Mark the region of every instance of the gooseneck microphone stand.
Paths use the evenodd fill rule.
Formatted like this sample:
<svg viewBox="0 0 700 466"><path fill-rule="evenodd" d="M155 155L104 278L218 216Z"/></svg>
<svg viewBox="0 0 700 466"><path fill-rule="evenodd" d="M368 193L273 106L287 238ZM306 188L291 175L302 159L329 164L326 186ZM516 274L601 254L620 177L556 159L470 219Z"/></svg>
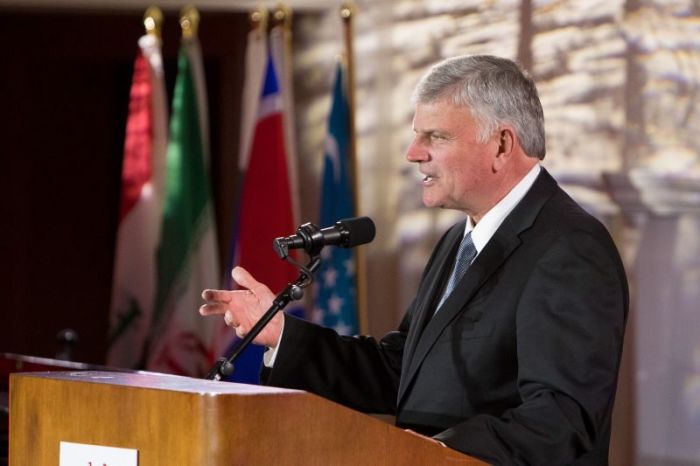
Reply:
<svg viewBox="0 0 700 466"><path fill-rule="evenodd" d="M222 378L230 376L234 371L234 361L241 353L254 339L277 313L285 308L289 302L303 298L303 289L312 283L314 273L318 268L320 264L320 256L315 250L316 254L310 256L309 262L305 267L288 257L283 257L289 262L300 268L300 275L294 283L289 283L277 296L268 310L263 315L244 338L239 343L232 352L229 357L220 357L206 376L206 379L220 381Z"/></svg>

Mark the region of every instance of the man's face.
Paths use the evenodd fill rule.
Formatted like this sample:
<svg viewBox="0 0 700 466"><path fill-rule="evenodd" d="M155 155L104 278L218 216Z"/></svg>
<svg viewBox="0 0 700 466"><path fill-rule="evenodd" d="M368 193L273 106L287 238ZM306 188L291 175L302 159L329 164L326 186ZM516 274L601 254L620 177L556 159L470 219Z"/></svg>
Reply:
<svg viewBox="0 0 700 466"><path fill-rule="evenodd" d="M414 138L406 153L407 160L418 163L420 172L424 175L422 182L424 204L429 207L440 207L460 210L478 219L489 209L489 194L497 181L492 170L495 157L498 151L497 137L492 136L484 143L477 142L479 131L478 125L468 108L456 106L444 98L435 102L417 104L413 122Z"/></svg>

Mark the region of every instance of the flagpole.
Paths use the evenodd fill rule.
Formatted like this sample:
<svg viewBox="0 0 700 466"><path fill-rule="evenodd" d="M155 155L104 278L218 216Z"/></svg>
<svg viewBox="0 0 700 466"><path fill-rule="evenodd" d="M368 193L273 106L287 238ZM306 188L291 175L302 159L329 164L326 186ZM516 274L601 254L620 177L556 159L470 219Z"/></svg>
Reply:
<svg viewBox="0 0 700 466"><path fill-rule="evenodd" d="M213 339L217 322L203 319L192 312L201 302L201 284L217 283L220 277L219 262L207 152L206 137L208 133L205 82L200 49L196 34L199 24L199 15L192 7L181 10L180 22L182 37L178 57L178 67L173 94L166 168L167 178L158 252L156 256L157 268L157 284L154 308L154 324L145 366L149 370L193 376L199 376L213 358L207 349L207 343Z"/></svg>
<svg viewBox="0 0 700 466"><path fill-rule="evenodd" d="M279 3L273 12L273 26L281 25L285 27L285 31L289 31L289 26L291 23L291 11L287 5L283 3ZM285 45L289 45L287 39L285 36Z"/></svg>
<svg viewBox="0 0 700 466"><path fill-rule="evenodd" d="M121 171L119 221L117 226L110 306L110 326L107 344L107 363L115 367L143 368L142 355L149 346L149 333L154 311L154 301L156 290L156 253L160 237L161 212L164 195L165 161L167 130L167 115L162 68L162 60L159 35L162 22L162 13L156 6L145 10L143 18L145 33L138 41L138 51L135 58L130 92Z"/></svg>
<svg viewBox="0 0 700 466"><path fill-rule="evenodd" d="M160 8L156 6L151 6L144 12L144 26L147 34L152 35L161 40L162 34L163 15Z"/></svg>
<svg viewBox="0 0 700 466"><path fill-rule="evenodd" d="M251 30L256 31L260 34L265 34L265 32L267 21L267 12L263 5L254 9L249 12L249 23Z"/></svg>
<svg viewBox="0 0 700 466"><path fill-rule="evenodd" d="M179 21L181 26L183 38L189 38L196 37L197 35L199 25L200 17L198 10L193 6L190 5L185 7L181 10L180 17Z"/></svg>
<svg viewBox="0 0 700 466"><path fill-rule="evenodd" d="M283 118L285 137L285 147L287 155L289 178L293 211L295 225L300 223L300 195L297 152L294 111L294 97L292 64L292 33L291 29L293 14L292 10L284 3L280 2L271 14L270 45L275 60L281 88L283 92Z"/></svg>
<svg viewBox="0 0 700 466"><path fill-rule="evenodd" d="M355 81L354 48L353 42L354 34L353 22L356 9L353 0L348 0L343 3L340 9L340 15L344 25L344 39L346 55L347 75L347 94L349 110L350 132L349 165L355 212L356 217L360 211L359 176L356 141L356 132L355 117L356 113L355 96ZM366 283L366 269L364 249L359 247L355 252L358 316L360 333L368 333L368 317Z"/></svg>

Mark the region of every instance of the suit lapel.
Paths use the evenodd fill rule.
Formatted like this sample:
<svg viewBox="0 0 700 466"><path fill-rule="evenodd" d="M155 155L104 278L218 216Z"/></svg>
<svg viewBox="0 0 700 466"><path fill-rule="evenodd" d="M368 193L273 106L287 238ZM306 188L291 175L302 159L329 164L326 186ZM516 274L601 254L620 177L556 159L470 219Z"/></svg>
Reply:
<svg viewBox="0 0 700 466"><path fill-rule="evenodd" d="M417 292L414 314L407 337L403 365L407 368L407 363L412 359L414 350L427 321L431 320L438 293L442 290L442 283L445 279L445 271L450 269L465 228L466 220L454 226L445 236L437 248L436 253L428 272Z"/></svg>
<svg viewBox="0 0 700 466"><path fill-rule="evenodd" d="M531 226L542 207L557 188L555 180L542 168L540 175L526 195L504 221L472 264L438 313L432 318L427 315L434 312L435 295L440 289L440 278L451 263L450 253L454 254L454 242L460 240L461 236L455 235L451 248L444 248L444 256L440 262L436 261L426 279L430 278L429 288L421 286L419 291L428 290L417 315L413 318L407 341L407 358L404 362L398 397L398 405L402 402L407 389L422 363L442 332L454 319L488 279L506 260L521 243L519 234ZM421 333L423 319L430 319ZM454 228L455 231L463 232L463 229Z"/></svg>

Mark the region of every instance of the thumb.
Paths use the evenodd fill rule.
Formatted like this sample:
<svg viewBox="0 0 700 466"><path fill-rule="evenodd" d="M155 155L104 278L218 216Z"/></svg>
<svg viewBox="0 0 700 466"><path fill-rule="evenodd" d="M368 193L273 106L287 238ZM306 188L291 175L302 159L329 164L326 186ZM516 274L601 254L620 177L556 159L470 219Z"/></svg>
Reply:
<svg viewBox="0 0 700 466"><path fill-rule="evenodd" d="M231 273L232 277L236 283L242 287L250 290L257 295L260 291L264 293L267 289L265 285L257 281L247 270L239 266L233 268Z"/></svg>

